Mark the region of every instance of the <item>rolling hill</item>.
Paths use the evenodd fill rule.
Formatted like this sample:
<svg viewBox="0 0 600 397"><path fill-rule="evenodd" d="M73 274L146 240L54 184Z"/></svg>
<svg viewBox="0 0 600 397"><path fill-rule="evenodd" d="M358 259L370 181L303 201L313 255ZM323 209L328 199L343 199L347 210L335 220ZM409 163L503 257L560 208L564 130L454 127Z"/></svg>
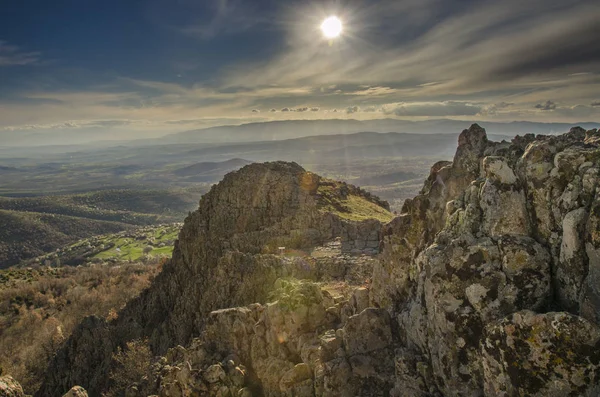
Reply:
<svg viewBox="0 0 600 397"><path fill-rule="evenodd" d="M27 258L38 256L74 242L80 239L100 234L113 233L134 227L124 223L96 220L78 217L45 213L25 212L0 210L0 260L0 268L5 268L14 265Z"/></svg>

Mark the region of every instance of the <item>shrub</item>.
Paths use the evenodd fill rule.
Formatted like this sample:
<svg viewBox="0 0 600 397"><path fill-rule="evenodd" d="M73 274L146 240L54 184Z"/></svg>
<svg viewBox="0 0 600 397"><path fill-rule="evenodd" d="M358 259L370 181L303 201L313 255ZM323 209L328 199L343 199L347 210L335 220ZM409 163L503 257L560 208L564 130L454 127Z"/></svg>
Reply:
<svg viewBox="0 0 600 397"><path fill-rule="evenodd" d="M288 310L294 310L300 306L320 302L322 298L321 290L319 284L304 280L300 280L293 278L283 278L276 281L274 286L276 288L270 293L269 298L272 301L278 301L281 306Z"/></svg>
<svg viewBox="0 0 600 397"><path fill-rule="evenodd" d="M22 384L27 394L32 394L37 390L48 363L62 343L68 338L74 328L85 316L94 315L112 319L127 301L138 295L140 291L148 286L150 281L160 268L161 264L156 262L152 265L132 264L122 264L118 266L98 265L76 268L65 267L61 268L11 269L0 272L3 277L0 283L0 366Z"/></svg>
<svg viewBox="0 0 600 397"><path fill-rule="evenodd" d="M133 341L127 342L124 349L119 347L113 357L112 369L109 377L112 383L112 387L106 395L106 397L113 397L125 395L125 391L133 385L138 385L144 378L148 379L152 376L151 367L153 357L147 339L138 339Z"/></svg>

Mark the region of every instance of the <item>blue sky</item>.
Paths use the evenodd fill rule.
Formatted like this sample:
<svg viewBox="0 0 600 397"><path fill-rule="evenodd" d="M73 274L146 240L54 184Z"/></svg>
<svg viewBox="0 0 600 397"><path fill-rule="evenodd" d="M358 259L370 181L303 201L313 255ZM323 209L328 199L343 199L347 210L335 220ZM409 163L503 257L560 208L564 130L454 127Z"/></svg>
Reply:
<svg viewBox="0 0 600 397"><path fill-rule="evenodd" d="M0 14L0 134L27 131L51 132L77 129L113 137L144 137L215 125L269 120L343 118L371 119L389 117L420 119L445 117L469 120L600 121L600 2L588 0L408 0L286 1L264 0L60 0L6 0ZM345 26L341 38L326 40L318 28L323 19L336 14Z"/></svg>

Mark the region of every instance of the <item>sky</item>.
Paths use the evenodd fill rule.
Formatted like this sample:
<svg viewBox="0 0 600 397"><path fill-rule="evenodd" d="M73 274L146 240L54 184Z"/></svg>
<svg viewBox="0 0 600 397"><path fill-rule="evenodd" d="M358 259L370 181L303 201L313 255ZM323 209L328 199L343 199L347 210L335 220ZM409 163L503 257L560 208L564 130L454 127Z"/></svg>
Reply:
<svg viewBox="0 0 600 397"><path fill-rule="evenodd" d="M0 136L14 133L79 131L83 134L100 134L108 139L152 137L174 132L219 125L287 119L356 119L397 118L415 120L446 118L465 120L575 122L600 121L600 2L596 0L343 0L332 1L214 0L6 0L0 13ZM339 38L325 39L319 27L324 19L335 14L343 23L343 32Z"/></svg>

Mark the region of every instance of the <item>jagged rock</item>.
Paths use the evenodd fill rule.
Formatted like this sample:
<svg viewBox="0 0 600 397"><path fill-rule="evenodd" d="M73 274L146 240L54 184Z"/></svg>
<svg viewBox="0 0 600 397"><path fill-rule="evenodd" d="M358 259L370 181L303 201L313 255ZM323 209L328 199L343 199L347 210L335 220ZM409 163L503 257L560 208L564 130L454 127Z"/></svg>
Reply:
<svg viewBox="0 0 600 397"><path fill-rule="evenodd" d="M76 345L67 343L62 349L57 352L52 362L54 370L47 373L47 389L43 390L43 395L54 396L62 395L70 390L74 383L86 383L90 380L83 378L88 375L89 368L93 368L98 363L111 358L114 346L110 336L108 325L105 320L95 316L91 316L84 319L80 324L73 332L71 339L77 341ZM69 373L71 377L65 377L63 373ZM108 368L102 368L106 375Z"/></svg>
<svg viewBox="0 0 600 397"><path fill-rule="evenodd" d="M312 371L308 364L300 363L295 366L284 374L280 381L280 389L282 393L291 393L291 395L309 395L313 387L312 376Z"/></svg>
<svg viewBox="0 0 600 397"><path fill-rule="evenodd" d="M5 375L0 377L0 397L24 397L25 395L22 388L20 384L9 375Z"/></svg>
<svg viewBox="0 0 600 397"><path fill-rule="evenodd" d="M229 174L201 199L198 210L188 216L176 242L172 259L165 266L150 288L128 304L110 324L98 323L89 327L89 334L97 336L95 342L88 347L79 343L83 333L76 333L57 355L37 396L61 395L74 383L83 384L91 394L99 394L106 383L112 355L116 348L133 339L148 337L153 353L164 354L171 346L188 344L193 337L204 330L209 313L216 310L266 301L276 279L285 276L286 268L283 259L276 255L279 247L297 248L312 247L345 235L359 234L368 229L365 245L379 246L378 236L371 232L380 229L380 222L366 222L364 227L327 210L318 189L326 185L330 199L351 196L380 207L384 212L390 208L387 203L351 185L323 180L294 163L275 162L260 164L252 164ZM297 320L305 319L308 314L295 313ZM309 314L324 317L325 310L314 314L309 307Z"/></svg>
<svg viewBox="0 0 600 397"><path fill-rule="evenodd" d="M392 344L392 336L389 313L381 309L369 308L356 315L349 318L343 330L344 342L345 349L348 356L366 353L385 348Z"/></svg>
<svg viewBox="0 0 600 397"><path fill-rule="evenodd" d="M224 370L220 364L214 364L207 369L203 375L205 380L209 383L214 384L212 383L216 383L225 379L226 375Z"/></svg>
<svg viewBox="0 0 600 397"><path fill-rule="evenodd" d="M406 203L401 216L388 226L382 263L375 266L372 293L373 302L393 312L398 322L401 342L412 357L426 357L412 361L396 378L395 390L399 393L405 383L414 395L481 395L489 375L482 372L480 348L485 326L523 309L542 311L555 306L578 314L581 300L581 314L592 319L597 319L599 303L596 245L589 245L591 231L597 228L592 212L598 188L597 170L600 151L595 145L582 146L584 134L577 128L562 136L515 139L511 145L488 143L477 125L462 133L454 164L435 167L420 196ZM414 361L431 370L432 377L417 371ZM445 203L444 211L439 211L441 201Z"/></svg>
<svg viewBox="0 0 600 397"><path fill-rule="evenodd" d="M143 380L163 396L205 395L210 396L450 396L598 395L600 391L599 365L600 317L600 144L597 131L586 132L577 127L562 136L519 136L510 142L490 142L481 126L475 125L461 133L454 161L435 163L418 197L406 201L401 214L380 230L375 222L349 223L319 209L320 185L336 189L328 199L354 194L369 197L358 189L325 181L293 164L257 164L229 176L201 200L200 209L187 219L172 259L148 291L120 313L116 323L87 324L58 355L39 395L54 395L70 381L89 378L97 391L106 375L107 359L119 342L150 335L155 352L167 355L154 364L154 378ZM335 244L316 251L311 258L283 258L268 252L271 247L321 243L339 237ZM340 246L369 249L384 235L381 257L344 256ZM295 283L283 278L292 276L319 281L343 281L343 294L307 281ZM103 341L90 349L77 344L88 337ZM69 359L83 368L71 369Z"/></svg>
<svg viewBox="0 0 600 397"><path fill-rule="evenodd" d="M587 258L582 254L585 250L584 238L585 234L584 232L589 215L584 207L569 212L563 217L562 226L563 230L559 258L556 268L556 275L555 275L560 302L565 309L572 311L577 310L582 284L587 272Z"/></svg>
<svg viewBox="0 0 600 397"><path fill-rule="evenodd" d="M581 310L584 317L596 323L600 323L600 189L599 189L590 210L590 215L586 227L585 250L588 260L588 274L585 279L583 289L581 301Z"/></svg>
<svg viewBox="0 0 600 397"><path fill-rule="evenodd" d="M69 390L63 397L88 397L87 391L83 388L79 386L75 386Z"/></svg>
<svg viewBox="0 0 600 397"><path fill-rule="evenodd" d="M487 396L565 396L569 395L588 396L596 396L600 391L598 380L600 373L600 331L598 327L579 317L564 313L554 313L538 314L528 311L514 313L498 323L487 325L482 347L485 378L484 389Z"/></svg>

